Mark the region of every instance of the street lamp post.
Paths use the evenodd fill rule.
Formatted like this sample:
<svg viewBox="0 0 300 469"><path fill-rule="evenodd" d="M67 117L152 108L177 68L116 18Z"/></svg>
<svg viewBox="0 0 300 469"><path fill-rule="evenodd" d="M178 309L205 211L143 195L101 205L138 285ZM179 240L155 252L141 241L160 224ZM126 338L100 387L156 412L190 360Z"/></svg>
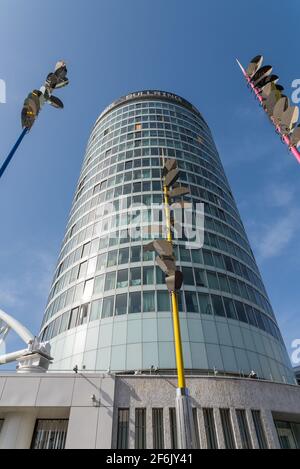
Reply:
<svg viewBox="0 0 300 469"><path fill-rule="evenodd" d="M66 86L69 82L67 75L67 70L65 62L60 61L56 64L54 72L49 73L43 86L38 90L33 90L25 99L21 115L22 128L23 128L22 132L12 149L4 161L0 168L0 178L2 177L24 137L29 132L35 121L42 107L46 103L48 103L54 107L60 109L64 108L62 101L58 98L52 95L53 90Z"/></svg>
<svg viewBox="0 0 300 469"><path fill-rule="evenodd" d="M166 284L171 297L172 315L174 334L175 353L178 383L176 391L176 411L177 433L178 445L180 449L189 449L196 448L195 429L193 421L192 408L189 392L186 386L180 324L178 301L177 291L181 288L183 281L183 273L176 268L176 259L173 250L173 244L172 225L170 205L171 199L177 198L190 192L188 188L178 185L176 182L179 176L179 170L175 159L164 159L163 178L163 190L166 232L166 240L156 240L144 246L144 250L156 251L158 255L156 259L159 266L166 275Z"/></svg>
<svg viewBox="0 0 300 469"><path fill-rule="evenodd" d="M189 390L186 386L182 345L180 323L177 291L174 289L170 292L171 298L175 349L177 373L178 385L176 391L176 411L177 433L178 445L180 449L190 449L195 448L195 431L193 422L192 407L189 394ZM164 198L164 203L166 223L167 233L167 239L173 246L173 241L171 225L170 208L169 188L166 184L166 178L164 178L163 190Z"/></svg>

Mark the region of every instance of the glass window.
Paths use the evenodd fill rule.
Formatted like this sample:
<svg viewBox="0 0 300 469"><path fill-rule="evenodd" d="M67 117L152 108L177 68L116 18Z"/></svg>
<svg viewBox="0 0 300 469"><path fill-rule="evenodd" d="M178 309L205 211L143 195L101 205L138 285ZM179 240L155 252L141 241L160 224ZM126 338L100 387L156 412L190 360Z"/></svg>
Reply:
<svg viewBox="0 0 300 469"><path fill-rule="evenodd" d="M191 262L190 250L185 248L182 246L179 247L180 256L180 260L184 262Z"/></svg>
<svg viewBox="0 0 300 469"><path fill-rule="evenodd" d="M141 285L141 268L139 267L134 268L130 269L130 285L133 286L137 286Z"/></svg>
<svg viewBox="0 0 300 469"><path fill-rule="evenodd" d="M197 294L194 292L192 292L186 291L185 294L186 308L187 312L193 313L197 313L199 312L197 300Z"/></svg>
<svg viewBox="0 0 300 469"><path fill-rule="evenodd" d="M139 246L132 246L131 248L131 252L130 261L133 262L140 262L141 258L141 247Z"/></svg>
<svg viewBox="0 0 300 469"><path fill-rule="evenodd" d="M159 267L156 267L156 284L165 284L165 275Z"/></svg>
<svg viewBox="0 0 300 469"><path fill-rule="evenodd" d="M129 257L129 248L123 248L119 250L119 259L118 263L121 264L128 263Z"/></svg>
<svg viewBox="0 0 300 469"><path fill-rule="evenodd" d="M209 295L207 294L201 294L199 292L198 297L199 301L200 309L201 314L207 314L211 315L212 313L212 312Z"/></svg>
<svg viewBox="0 0 300 469"><path fill-rule="evenodd" d="M116 272L114 271L106 274L105 282L105 286L104 290L107 291L115 289L116 276Z"/></svg>
<svg viewBox="0 0 300 469"><path fill-rule="evenodd" d="M61 333L65 332L68 328L69 321L70 317L70 311L66 311L62 316L62 318L60 326L59 333Z"/></svg>
<svg viewBox="0 0 300 469"><path fill-rule="evenodd" d="M71 314L70 318L69 325L68 329L71 329L75 327L77 323L78 316L79 310L79 308L78 307L71 310Z"/></svg>
<svg viewBox="0 0 300 469"><path fill-rule="evenodd" d="M155 310L155 299L154 292L143 292L143 311L146 312L154 312Z"/></svg>
<svg viewBox="0 0 300 469"><path fill-rule="evenodd" d="M195 407L193 408L192 409L193 420L195 432L196 444L196 449L200 449L200 440L199 427L198 423L197 408Z"/></svg>
<svg viewBox="0 0 300 469"><path fill-rule="evenodd" d="M213 409L211 408L203 408L204 423L207 442L207 448L210 449L218 449L218 446L216 432L214 416Z"/></svg>
<svg viewBox="0 0 300 469"><path fill-rule="evenodd" d="M214 263L212 253L204 250L203 253L204 260L204 264L210 266L214 266Z"/></svg>
<svg viewBox="0 0 300 469"><path fill-rule="evenodd" d="M74 298L74 302L79 301L82 299L83 292L84 288L84 282L79 283L81 284L76 285L75 290Z"/></svg>
<svg viewBox="0 0 300 469"><path fill-rule="evenodd" d="M98 238L91 240L91 246L90 255L95 254L98 252L99 246L99 240Z"/></svg>
<svg viewBox="0 0 300 469"><path fill-rule="evenodd" d="M193 269L189 267L182 267L183 279L185 285L194 285L194 282Z"/></svg>
<svg viewBox="0 0 300 469"><path fill-rule="evenodd" d="M257 323L256 320L255 315L251 306L247 305L244 305L244 306L246 310L247 316L250 324L254 326L255 327L257 327Z"/></svg>
<svg viewBox="0 0 300 469"><path fill-rule="evenodd" d="M230 298L223 297L224 305L225 305L226 313L227 317L233 319L237 319L236 314L236 313L233 300L229 299Z"/></svg>
<svg viewBox="0 0 300 469"><path fill-rule="evenodd" d="M238 295L236 296L240 296L240 293L238 284L237 280L230 277L229 276L229 281L232 293L233 294Z"/></svg>
<svg viewBox="0 0 300 469"><path fill-rule="evenodd" d="M88 277L94 275L96 268L97 261L97 257L96 257L89 259L86 274Z"/></svg>
<svg viewBox="0 0 300 469"><path fill-rule="evenodd" d="M247 318L244 307L243 303L236 301L235 300L235 305L238 317L239 320L243 322L248 323Z"/></svg>
<svg viewBox="0 0 300 469"><path fill-rule="evenodd" d="M117 273L117 287L115 288L126 288L128 285L128 269L122 269L124 270L119 270Z"/></svg>
<svg viewBox="0 0 300 469"><path fill-rule="evenodd" d="M261 414L259 410L252 410L252 415L256 434L260 450L261 449L268 449L265 433L261 417Z"/></svg>
<svg viewBox="0 0 300 469"><path fill-rule="evenodd" d="M81 257L85 257L89 255L90 245L91 243L89 242L85 244L84 244L82 249L82 253Z"/></svg>
<svg viewBox="0 0 300 469"><path fill-rule="evenodd" d="M220 409L221 422L222 426L225 444L225 448L228 449L234 449L236 448L235 443L233 430L231 418L230 411L229 409Z"/></svg>
<svg viewBox="0 0 300 469"><path fill-rule="evenodd" d="M68 425L68 419L37 419L31 444L31 449L64 449L65 447Z"/></svg>
<svg viewBox="0 0 300 469"><path fill-rule="evenodd" d="M98 293L102 293L104 289L104 274L101 275L96 277L95 276L94 289L93 293L95 294Z"/></svg>
<svg viewBox="0 0 300 469"><path fill-rule="evenodd" d="M236 414L238 422L242 444L242 448L245 449L252 449L252 444L250 436L249 428L248 424L245 410L241 409L236 409Z"/></svg>
<svg viewBox="0 0 300 469"><path fill-rule="evenodd" d="M133 193L137 193L141 192L141 182L134 182L133 185ZM140 178L141 177L141 173L139 170L139 174L135 175Z"/></svg>
<svg viewBox="0 0 300 469"><path fill-rule="evenodd" d="M74 281L78 278L79 266L78 264L77 266L73 267L71 271L70 279L70 283Z"/></svg>
<svg viewBox="0 0 300 469"><path fill-rule="evenodd" d="M164 449L164 436L163 415L163 409L161 408L153 408L152 411L152 416L153 438L153 449Z"/></svg>
<svg viewBox="0 0 300 469"><path fill-rule="evenodd" d="M197 249L192 249L191 252L193 262L196 263L202 264L203 262L202 255L202 251Z"/></svg>
<svg viewBox="0 0 300 469"><path fill-rule="evenodd" d="M129 311L128 309L129 314L140 313L141 311L141 293L139 292L131 292L129 295Z"/></svg>
<svg viewBox="0 0 300 469"><path fill-rule="evenodd" d="M225 275L219 274L218 275L219 282L220 286L220 289L225 292L230 293L230 290L227 277Z"/></svg>
<svg viewBox="0 0 300 469"><path fill-rule="evenodd" d="M84 285L84 290L82 298L84 301L90 299L93 293L94 281L93 277L92 279L87 280Z"/></svg>
<svg viewBox="0 0 300 469"><path fill-rule="evenodd" d="M107 254L105 253L103 254L98 255L97 262L96 270L99 271L101 271L105 269L106 263Z"/></svg>
<svg viewBox="0 0 300 469"><path fill-rule="evenodd" d="M116 300L115 313L117 315L122 315L127 313L127 294L121 294L116 296Z"/></svg>
<svg viewBox="0 0 300 469"><path fill-rule="evenodd" d="M149 266L150 267L145 266L147 267L143 267L143 284L146 285L150 285L154 284L154 268Z"/></svg>
<svg viewBox="0 0 300 469"><path fill-rule="evenodd" d="M215 315L220 316L226 316L221 296L211 295L214 312Z"/></svg>
<svg viewBox="0 0 300 469"><path fill-rule="evenodd" d="M108 252L107 261L107 266L110 267L117 265L117 258L118 252L117 250L113 250Z"/></svg>
<svg viewBox="0 0 300 469"><path fill-rule="evenodd" d="M169 408L169 415L170 427L171 445L171 449L178 449L177 429L176 414L176 409L174 408Z"/></svg>
<svg viewBox="0 0 300 469"><path fill-rule="evenodd" d="M194 268L195 277L196 281L196 285L204 287L205 285L205 272L203 270L196 268Z"/></svg>
<svg viewBox="0 0 300 469"><path fill-rule="evenodd" d="M75 291L75 287L70 288L67 292L66 301L65 306L67 306L71 303L73 302L74 293Z"/></svg>
<svg viewBox="0 0 300 469"><path fill-rule="evenodd" d="M221 254L217 253L213 253L213 254L215 265L216 268L223 269L225 268L223 257Z"/></svg>
<svg viewBox="0 0 300 469"><path fill-rule="evenodd" d="M136 408L135 411L135 449L145 449L146 447L146 409L142 408Z"/></svg>
<svg viewBox="0 0 300 469"><path fill-rule="evenodd" d="M154 258L154 252L148 251L144 251L143 249L143 260L146 261L152 261Z"/></svg>
<svg viewBox="0 0 300 469"><path fill-rule="evenodd" d="M213 272L207 272L207 276L209 288L215 290L219 290L219 285L218 281L217 274Z"/></svg>
<svg viewBox="0 0 300 469"><path fill-rule="evenodd" d="M78 325L86 324L88 319L89 305L89 303L85 304L80 307L80 312L78 320Z"/></svg>
<svg viewBox="0 0 300 469"><path fill-rule="evenodd" d="M85 277L87 270L87 264L88 264L86 260L85 262L81 263L79 269L78 278L82 278Z"/></svg>
<svg viewBox="0 0 300 469"><path fill-rule="evenodd" d="M102 318L105 318L113 316L114 306L114 298L115 297L111 296L103 299Z"/></svg>
<svg viewBox="0 0 300 469"><path fill-rule="evenodd" d="M107 234L104 238L104 236L100 238L99 244L99 248L100 250L102 249L106 249L108 245L108 237ZM109 227L105 228L108 229L108 228Z"/></svg>
<svg viewBox="0 0 300 469"><path fill-rule="evenodd" d="M225 263L226 270L228 270L230 272L234 272L231 260L231 258L227 256L223 256Z"/></svg>
<svg viewBox="0 0 300 469"><path fill-rule="evenodd" d="M278 421L278 420L274 422L276 427L281 449L300 449L300 424L290 422L286 421Z"/></svg>
<svg viewBox="0 0 300 469"><path fill-rule="evenodd" d="M129 425L129 409L127 408L119 408L118 411L118 419L117 440L117 449L128 449L128 445Z"/></svg>
<svg viewBox="0 0 300 469"><path fill-rule="evenodd" d="M102 299L94 301L93 301L91 305L90 321L92 321L100 319L101 313L102 303Z"/></svg>
<svg viewBox="0 0 300 469"><path fill-rule="evenodd" d="M157 304L158 310L159 312L164 311L169 312L170 310L170 302L169 293L166 291L158 291L157 294Z"/></svg>

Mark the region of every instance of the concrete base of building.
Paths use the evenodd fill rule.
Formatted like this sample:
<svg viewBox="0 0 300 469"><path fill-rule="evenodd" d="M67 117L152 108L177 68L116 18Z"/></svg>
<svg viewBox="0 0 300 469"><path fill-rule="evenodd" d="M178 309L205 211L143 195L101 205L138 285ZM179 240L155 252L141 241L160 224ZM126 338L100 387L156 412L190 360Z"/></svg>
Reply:
<svg viewBox="0 0 300 469"><path fill-rule="evenodd" d="M172 415L176 405L176 377L159 375L113 375L78 373L59 374L48 373L44 374L0 374L0 449L61 446L67 448L109 448L127 447L132 449L141 446L151 449L170 449L176 447ZM198 447L204 449L210 447L225 448L230 445L238 449L247 446L254 448L266 447L272 449L293 445L300 448L300 387L296 386L258 380L213 376L188 376L187 383L191 398ZM65 434L61 429L60 438L42 439L38 433L39 425L43 426L46 420L55 438L55 422L63 420L66 425ZM144 416L142 425L138 423L136 417L139 408ZM226 411L227 424L223 418ZM161 448L156 448L158 440ZM119 438L122 430L123 437ZM161 409L158 413L154 409Z"/></svg>

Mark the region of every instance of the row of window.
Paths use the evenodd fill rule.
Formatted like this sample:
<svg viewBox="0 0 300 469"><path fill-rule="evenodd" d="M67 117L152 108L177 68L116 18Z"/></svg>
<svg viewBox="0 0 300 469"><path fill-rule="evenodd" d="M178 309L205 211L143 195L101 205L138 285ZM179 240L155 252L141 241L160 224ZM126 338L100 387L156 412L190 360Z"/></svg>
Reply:
<svg viewBox="0 0 300 469"><path fill-rule="evenodd" d="M152 138L151 144L142 148L136 147L132 150L127 150L127 152L117 155L115 148L111 148L105 152L105 155L101 154L96 154L96 158L93 159L93 165L90 166L89 171L84 171L81 175L80 181L78 185L78 192L82 187L85 182L85 189L92 187L96 174L99 181L104 178L109 174L117 173L115 165L120 166L124 160L131 160L134 156L135 162L141 159L142 157L157 156L161 155L162 149L155 145ZM229 191L227 186L224 181L224 174L216 176L216 171L211 168L200 168L204 165L198 157L197 166L197 170L196 174L202 175L206 177L215 184L222 187L226 195ZM165 152L167 156L172 157L179 156L180 151L169 147ZM193 171L191 167L192 163L185 164L186 159L185 156L182 163L180 159L181 169L189 171ZM211 170L213 174L207 174L207 169ZM231 202L231 197L230 196L229 203ZM110 155L114 152L113 156Z"/></svg>
<svg viewBox="0 0 300 469"><path fill-rule="evenodd" d="M203 260L202 251L198 249L188 249L183 246L179 246L179 251L175 247L175 254L178 261L185 262L194 262L228 270L235 273L250 282L266 295L266 291L259 275L258 270L254 262L250 263L249 257L246 254L238 245L228 240L221 236L205 231L204 236L204 246L209 246L212 252L205 250L205 260ZM70 267L80 260L90 256L96 255L99 251L120 245L121 246L130 242L130 234L127 229L116 231L111 228L110 232L101 237L94 238L93 240L81 245L71 252L58 266L54 278L50 299L54 296L54 289L57 293L61 287L57 290L56 283L57 279L64 273L70 276L67 271ZM94 231L101 232L101 223L99 222L95 227L91 226L84 230L82 230L76 238L78 244L87 238L92 237ZM139 236L139 231L135 230L134 235L135 240L143 235L143 239L149 239L149 234L148 227L153 225L147 225L143 228L143 232ZM227 252L230 256L222 255L214 251L216 249ZM60 279L60 285L67 285L68 280ZM234 259L233 256L240 258L242 263ZM244 263L250 264L252 269L248 268ZM153 256L146 258L152 260ZM154 235L150 233L150 239ZM133 248L137 251L137 246Z"/></svg>
<svg viewBox="0 0 300 469"><path fill-rule="evenodd" d="M78 188L79 191L85 181L88 190L92 187L96 179L96 175L102 171L109 168L116 163L120 164L120 162L134 158L138 159L142 157L157 156L162 155L162 148L159 148L158 145L145 147L137 147L126 151L120 150L119 146L111 148L104 153L95 153L95 157L89 171L82 171ZM163 149L165 157L175 157L178 161L181 159L187 162L193 163L199 167L205 168L211 172L209 179L215 183L217 187L221 187L224 192L230 194L230 190L227 185L224 172L217 172L213 165L210 164L208 156L202 151L201 155L196 155L191 152L184 151L177 149L167 147ZM73 205L72 211L72 215L79 204L75 201ZM83 195L83 202L89 195L88 193ZM197 172L202 173L200 168Z"/></svg>
<svg viewBox="0 0 300 469"><path fill-rule="evenodd" d="M104 180L108 177L121 172L125 170L129 170L133 167L138 168L152 166L157 166L162 167L162 164L156 164L155 160L160 160L157 158L149 158L150 155L157 156L161 153L161 149L154 147L134 150L132 155L126 155L126 162L124 163L125 154L122 158L118 157L118 162L116 155L111 158L108 158L96 167L94 165L89 174L92 176L89 180L87 174L81 178L77 191L75 202L76 206L73 206L72 213L72 217L80 204L76 203L81 196L81 204L92 195L92 188L95 184ZM198 182L193 178L193 174L199 175L198 183L222 196L226 200L229 205L229 210L233 210L237 211L231 195L230 194L227 185L223 182L224 178L221 180L212 174L208 174L207 170L201 167L201 160L197 165L178 158L178 164L183 174L187 174L187 170L191 172L191 182ZM169 156L175 157L175 151L173 151ZM134 156L135 160L131 160L132 156ZM202 175L207 179L200 178ZM172 149L168 149L169 154Z"/></svg>
<svg viewBox="0 0 300 469"><path fill-rule="evenodd" d="M171 149L165 149L165 156L174 157L178 160L182 166L186 165L188 161L197 165L196 173L208 178L208 179L216 184L214 190L221 195L229 193L228 203L232 203L232 195L226 183L224 173L217 179L213 172L215 168L207 162L187 153L182 152L177 150L176 152ZM150 149L138 149L117 155L102 162L98 166L98 168L94 167L92 175L105 169L108 174L109 168L113 167L115 163L123 161L125 158L131 160L133 156L140 158L145 152L147 157L150 153L154 156L162 152L160 148L152 148ZM91 189L83 194L80 204L89 198L92 194L92 187L100 180L99 175L96 175L86 182L86 176L80 180L78 188L79 192L81 189L84 184ZM71 213L71 218L77 208L79 203L74 201ZM102 179L107 177L104 171ZM207 169L211 172L208 176L206 172ZM223 189L218 189L220 185ZM184 168L182 169L191 170L188 168ZM153 159L151 159L151 163L153 163ZM233 206L235 207L234 201Z"/></svg>
<svg viewBox="0 0 300 469"><path fill-rule="evenodd" d="M196 448L200 449L200 436L198 418L198 413L202 412L202 415L204 423L206 444L207 449L219 449L219 442L217 436L215 416L215 412L213 408L204 408L200 409L194 408L192 410ZM165 449L165 442L164 413L167 409L159 408L152 408L152 449ZM135 408L134 416L135 430L135 449L147 449L147 431L148 433L146 414L148 410L145 408ZM237 444L233 428L233 410L225 408L218 409L220 417L224 441L224 445L226 449L237 449ZM118 408L117 436L117 449L129 449L129 430L130 412L129 408ZM244 409L236 409L235 412L238 424L242 449L252 449L253 445L247 413ZM258 444L260 449L268 449L267 439L259 410L251 410L251 417L253 421ZM176 413L175 408L169 408L169 419L171 442L171 449L178 449L178 444L176 418Z"/></svg>
<svg viewBox="0 0 300 469"><path fill-rule="evenodd" d="M162 196L159 194L146 194L142 195L137 195L120 197L112 202L105 203L92 211L81 220L78 226L74 225L72 230L69 232L69 236L73 237L61 252L60 259L67 255L71 250L88 237L101 234L101 229L105 232L109 230L113 231L119 226L124 228L128 225L137 226L137 223L151 223L162 202ZM240 258L250 265L254 271L258 272L257 266L249 252L251 252L248 243L234 230L225 223L219 219L217 220L219 210L205 203L205 217L204 222L205 230L211 230L219 232L222 236L220 243L214 234L210 235L206 234L206 244L221 250L227 251ZM195 210L191 210L193 225L195 217ZM233 239L234 244L230 241L223 240L223 236ZM120 187L122 191L126 190L126 185ZM248 253L244 252L246 247ZM181 240L185 240L184 235ZM155 185L155 181L151 184ZM228 247L225 243L229 243Z"/></svg>
<svg viewBox="0 0 300 469"><path fill-rule="evenodd" d="M205 129L209 132L209 128L201 115L197 110L196 115L180 105L173 104L169 104L164 101L156 100L158 101L150 100L146 101L136 102L129 105L129 107L125 105L119 106L118 108L107 113L104 111L97 120L93 130L93 134L98 135L103 131L103 135L108 134L110 130L117 124L125 119L137 118L139 116L147 114L156 114L179 118L185 121L195 125L197 129ZM190 126L186 127L192 130Z"/></svg>
<svg viewBox="0 0 300 469"><path fill-rule="evenodd" d="M89 140L89 147L94 143L99 142L104 143L111 139L121 127L128 126L124 131L129 132L142 129L135 125L150 120L159 123L165 123L167 131L172 129L176 131L180 130L188 136L199 135L199 133L205 133L207 138L211 138L211 136L209 128L199 116L196 117L192 114L182 114L182 108L174 108L174 110L170 111L159 109L159 105L151 108L144 108L141 110L137 107L128 112L122 108L118 109L122 111L123 115L110 114L98 123L94 129ZM150 127L146 126L144 129ZM170 125L172 123L172 128Z"/></svg>
<svg viewBox="0 0 300 469"><path fill-rule="evenodd" d="M42 340L49 340L66 331L86 323L114 316L154 312L169 312L171 307L170 302L170 297L168 291L134 291L107 296L74 308L64 313L50 323L42 332ZM182 312L212 315L240 321L258 328L271 335L277 340L282 341L282 339L278 328L272 320L264 314L249 305L225 296L203 293L198 293L191 291L187 291L178 293L179 310ZM99 277L95 279L94 288L103 291L104 281ZM87 292L91 296L94 280L90 285L87 281L86 287L91 290ZM112 281L111 277L108 273L108 283ZM113 284L108 284L107 287L111 288ZM81 299L85 292L81 291ZM125 281L121 277L120 282ZM113 281L115 283L115 275Z"/></svg>
<svg viewBox="0 0 300 469"><path fill-rule="evenodd" d="M196 449L201 449L199 423L198 418L202 412L207 449L218 449L220 445L217 436L215 416L215 412L219 411L224 444L225 449L237 449L237 443L233 427L233 413L235 412L242 449L254 449L250 431L250 423L248 418L252 419L259 449L268 449L268 444L260 410L251 410L251 416L243 409L232 410L228 408L217 409L207 408L198 409L193 407L192 412L195 435L195 441ZM68 430L68 419L37 419L31 443L31 449L64 449ZM152 408L152 448L157 449L165 449L165 427L164 414L167 410L169 415L170 449L178 449L178 442L176 412L175 408L171 407L167 409L159 408ZM300 424L284 421L274 421L276 427L281 449L298 449L300 442ZM147 422L146 418L147 408L135 408L134 417L134 449L147 449ZM118 408L116 436L116 449L129 449L129 425L130 413L129 408ZM0 433L4 420L0 419Z"/></svg>
<svg viewBox="0 0 300 469"><path fill-rule="evenodd" d="M203 129L193 132L189 131L185 122L176 118L172 121L167 117L160 115L156 116L152 114L144 115L146 114L127 119L125 118L115 125L114 131L101 138L94 133L91 140L89 142L87 156L91 157L94 152L99 148L106 149L127 139L126 135L132 135L131 139L136 137L141 138L143 134L142 131L147 133L146 137L151 137L180 139L184 142L188 142L193 144L197 147L203 146L206 149L211 150L207 144L212 145L213 143L211 136ZM155 135L150 135L150 129L155 132ZM211 158L215 158L214 153ZM105 131L110 129L106 127Z"/></svg>
<svg viewBox="0 0 300 469"><path fill-rule="evenodd" d="M158 114L173 117L177 117L181 119L185 119L190 122L195 122L197 126L202 129L205 128L209 131L206 123L200 113L196 110L196 117L194 112L192 113L181 106L167 103L164 101L158 101L151 100L147 101L144 101L133 103L128 106L124 105L120 106L115 110L110 110L110 112L106 114L105 110L98 119L93 130L98 136L102 131L104 135L108 134L113 125L114 125L122 115L122 119L135 117L146 114ZM107 125L111 123L111 127Z"/></svg>
<svg viewBox="0 0 300 469"><path fill-rule="evenodd" d="M94 206L99 204L121 196L133 193L146 192L151 190L156 191L161 191L160 169L154 170L144 168L143 170L139 169L122 172L116 176L104 179L100 183L100 178L96 178L95 183L91 191L91 197L103 190L103 194L93 204ZM203 187L208 187L214 189L209 181L197 176L182 172L179 182L183 182L186 185L192 182L198 182L199 186L190 184L189 187L191 196L198 198L203 202L207 202L211 207L216 206L212 214L229 224L245 238L245 232L238 215L237 211L230 205L221 198ZM86 203L81 210L71 217L69 225L72 229L68 229L68 236L71 237L74 233L74 222L76 219L77 231L84 223L80 223L80 216L85 212L87 217L91 214L86 213L88 205ZM152 176L159 179L158 181L152 181ZM137 181L143 178L143 183ZM127 189L122 189L125 183ZM153 188L150 182L155 183Z"/></svg>
<svg viewBox="0 0 300 469"><path fill-rule="evenodd" d="M259 273L257 266L252 257L237 244L237 233L224 223L209 216L205 216L205 235L204 244L213 248L219 249L239 258L244 262L249 265L255 273L255 278L251 281L263 291L265 291ZM91 237L94 231L101 233L101 229L102 225L99 221L95 226L91 225L84 229L74 236L66 248L63 249L59 259L60 259L85 239ZM66 257L57 270L54 280L64 271L74 263L74 259L79 260L82 256L82 245ZM121 238L123 244L128 235L120 237L120 233L116 232L110 226L111 232L108 242L108 236L106 235L100 238L100 249L116 245L116 239ZM147 197L151 199L151 204L157 204L161 197L160 195L145 196L142 199L141 196L133 196L132 201L138 204L142 202L148 203ZM126 205L127 199L123 197L113 202L111 210L117 210ZM224 238L223 236L229 237L233 237L233 233L235 236L234 242ZM222 236L207 232L211 230L221 234ZM93 243L97 243L97 240L93 240ZM122 219L118 223L123 223Z"/></svg>
<svg viewBox="0 0 300 469"><path fill-rule="evenodd" d="M87 189L92 187L100 173L103 172L101 179L107 177L109 168L126 160L131 161L134 157L136 162L139 158L156 157L161 155L163 149L156 147L144 147L131 150L117 154L114 148L109 150L114 155L110 156L106 151L105 159L101 154L97 154L93 160L93 164L88 171L82 171L77 190L78 192L85 184ZM169 148L164 148L164 156L169 157L176 158L181 166L183 170L194 172L205 177L215 184L215 191L221 195L220 190L229 195L229 203L234 203L233 198L225 177L224 172L217 171L215 167L206 160L182 151ZM75 201L73 205L71 214L73 215L79 204ZM85 194L83 201L90 196ZM151 165L153 166L153 159L151 159Z"/></svg>
<svg viewBox="0 0 300 469"><path fill-rule="evenodd" d="M51 305L51 300L61 291L67 287L72 283L84 278L93 276L98 272L107 268L119 266L124 264L142 262L142 257L145 262L152 261L154 256L153 253L142 250L142 246L132 246L108 251L93 257L78 264L61 276L54 286L50 293L48 304L51 309L49 317L54 315L61 307L64 301L58 298ZM239 296L256 304L271 315L274 315L271 307L267 299L258 291L248 284L229 276L211 271L206 275L203 269L194 268L194 276L192 267L183 267L184 277L184 283L187 285L206 287L215 290L219 290ZM233 258L216 252L212 252L205 250L187 250L183 246L179 246L175 251L176 258L182 263L191 262L213 267L227 271L244 278L248 281L262 289L262 284L252 271L243 264ZM140 282L135 285L147 284L164 284L164 279L160 270L161 269L157 269L156 280L154 276L154 266L143 266L143 277L141 271L141 266L130 270L133 272L127 275L127 282L126 286L130 285L132 275L134 271L136 277L140 271ZM96 249L107 249L108 238L100 238L100 243ZM82 248L82 258L86 254L91 246L86 243ZM153 272L150 276L144 278L146 272ZM112 239L116 243L120 242L118 238ZM119 270L118 275L126 271ZM106 275L116 275L115 272ZM101 239L105 242L101 246ZM201 273L201 282L199 277ZM123 240L128 241L125 237Z"/></svg>
<svg viewBox="0 0 300 469"><path fill-rule="evenodd" d="M208 146L200 145L195 146L194 142L188 143L170 138L150 138L130 140L124 138L124 142L120 144L120 138L118 137L112 141L107 143L100 146L100 144L96 145L94 151L95 153L101 151L105 150L105 152L111 149L113 145L115 153L138 148L145 147L153 146L157 147L165 147L182 150L190 153L198 155L198 157L206 157L209 161L213 160L217 164L215 160L216 154ZM105 154L102 156L106 156L106 152Z"/></svg>
<svg viewBox="0 0 300 469"><path fill-rule="evenodd" d="M141 212L139 209L134 209L111 216L105 216L99 221L86 227L77 234L69 245L68 250L64 250L65 255L84 240L102 234L102 237L92 241L96 243L100 241L100 247L105 243L105 247L117 245L119 240L121 245L130 242L130 233L133 229L135 235L134 240L138 241L142 239L146 240L153 237L153 233L151 233L151 218L154 212L146 209ZM223 237L232 234L232 230L226 225L218 221L206 216L205 221L204 245L227 252L231 255L238 257L251 266L255 273L249 275L255 278L254 283L264 290L257 267L253 260L236 243L236 239L233 243ZM69 256L63 261L64 270L72 264L74 259L79 260L82 246L79 246L75 251L71 252ZM157 202L161 196L149 195L152 201L156 203L156 207L160 206ZM212 229L222 229L221 235L207 232ZM139 197L133 197L134 206L141 203ZM124 227L119 233L115 231L118 226ZM185 241L187 240L183 231L181 238ZM143 196L143 200L147 203L147 196ZM127 227L130 220L130 227L128 232ZM113 211L115 204L109 209ZM122 205L127 201L123 198ZM63 258L60 255L59 262ZM63 271L60 269L59 274Z"/></svg>
<svg viewBox="0 0 300 469"><path fill-rule="evenodd" d="M49 449L53 450L60 449L64 449L66 441L69 419L37 419L36 422L31 444L31 449Z"/></svg>
<svg viewBox="0 0 300 469"><path fill-rule="evenodd" d="M126 196L130 194L153 192L162 192L162 188L160 176L160 169L152 169L148 169L129 171L123 172L108 179L104 179L101 183L97 183L93 188L93 196L100 194L97 199L91 199L90 203L85 204L80 211L76 213L76 218L72 216L69 226L73 226L69 233L69 238L76 232L74 221L79 225L81 215L85 214L90 217L88 212L96 206L99 208L100 204L105 204L112 199L117 199L122 196ZM235 217L239 219L237 214L228 203L211 192L193 185L188 185L186 179L188 178L189 182L197 177L183 173L188 176L180 179L189 190L191 195L187 199L204 202L207 208L207 213L217 217L231 225L241 234L245 236L244 230L241 228L241 224L233 221ZM148 194L147 205L151 204L151 199ZM131 206L129 198L127 204L122 207ZM244 237L242 242L245 243Z"/></svg>

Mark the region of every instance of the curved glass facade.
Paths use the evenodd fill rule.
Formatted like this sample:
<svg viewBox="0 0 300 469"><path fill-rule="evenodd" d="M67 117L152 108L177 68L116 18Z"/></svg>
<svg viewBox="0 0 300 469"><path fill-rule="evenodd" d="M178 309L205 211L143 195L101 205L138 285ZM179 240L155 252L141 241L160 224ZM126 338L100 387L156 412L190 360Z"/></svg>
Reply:
<svg viewBox="0 0 300 469"><path fill-rule="evenodd" d="M205 236L203 249L188 249L183 239L176 241L175 251L178 264L184 274L184 284L179 299L185 367L194 372L213 369L231 374L249 374L252 369L262 378L294 383L294 377L283 341L209 128L200 113L184 99L169 93L146 91L131 94L115 102L100 115L91 133L58 262L40 334L42 340L50 340L54 359L52 370L70 370L76 365L81 369L96 371L117 371L148 370L152 366L162 370L175 370L175 359L169 297L162 273L156 265L153 253L144 252L142 248L152 237L147 234L147 228L151 223L151 206L162 203L161 171L162 155L176 159L181 172L179 182L190 188L190 194L184 198L192 203L205 202ZM141 226L140 232L133 237L129 235L129 227L134 224L137 214L129 210L134 205L143 206L138 214Z"/></svg>

